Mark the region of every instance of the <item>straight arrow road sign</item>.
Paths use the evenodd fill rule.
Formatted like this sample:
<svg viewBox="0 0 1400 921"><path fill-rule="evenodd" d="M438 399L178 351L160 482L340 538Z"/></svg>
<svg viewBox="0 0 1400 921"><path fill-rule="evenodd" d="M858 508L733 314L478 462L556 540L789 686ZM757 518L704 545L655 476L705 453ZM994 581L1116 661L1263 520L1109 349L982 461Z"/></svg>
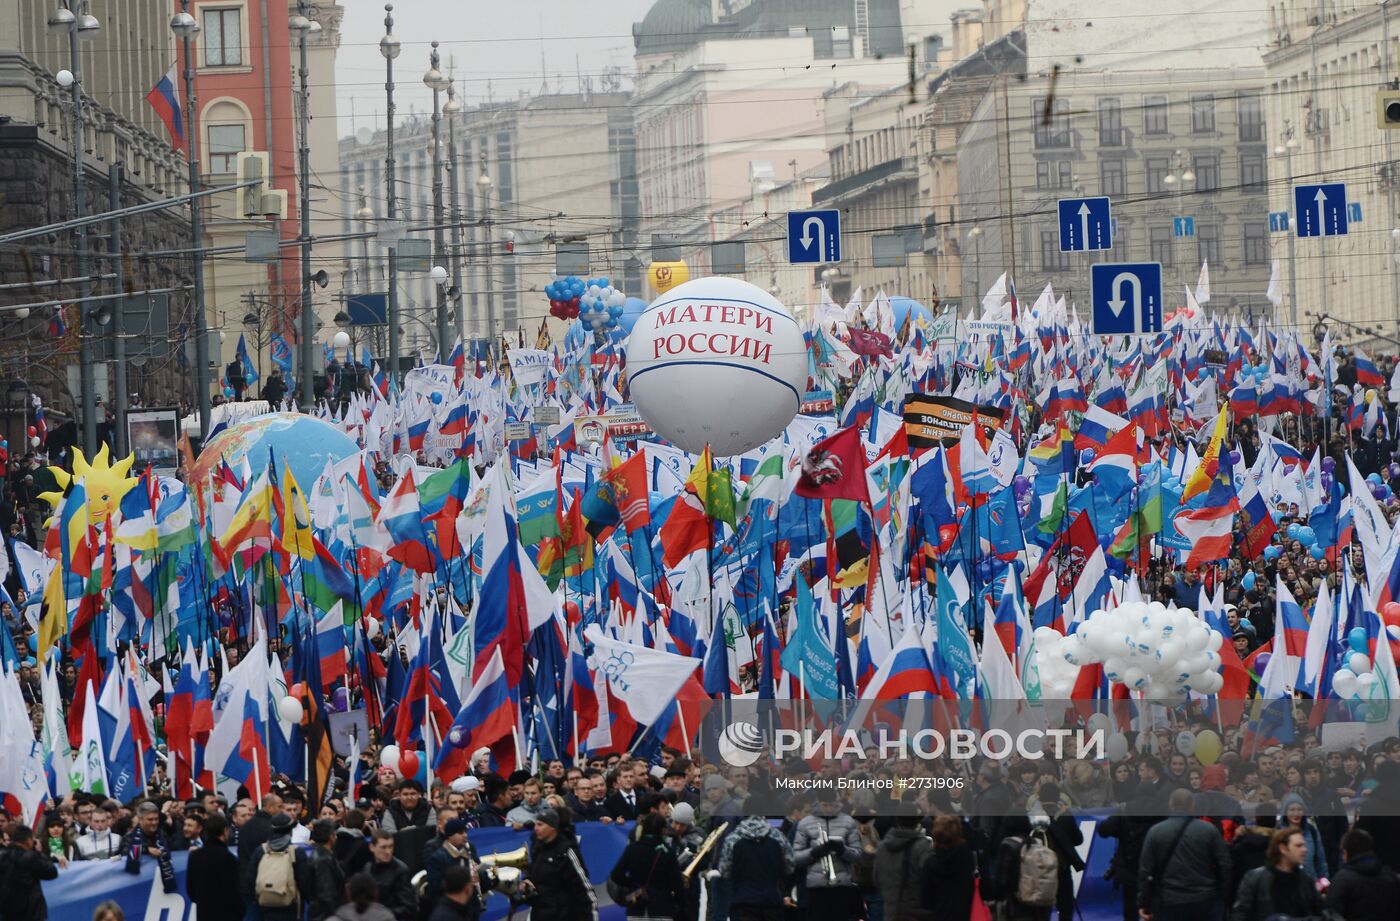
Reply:
<svg viewBox="0 0 1400 921"><path fill-rule="evenodd" d="M1296 226L1297 236L1301 238L1323 236L1346 235L1348 231L1348 213L1345 184L1341 183L1301 185L1295 186L1295 211L1297 215Z"/></svg>
<svg viewBox="0 0 1400 921"><path fill-rule="evenodd" d="M1069 252L1108 250L1112 244L1112 224L1110 199L1105 197L1062 199L1058 201L1060 252Z"/></svg>

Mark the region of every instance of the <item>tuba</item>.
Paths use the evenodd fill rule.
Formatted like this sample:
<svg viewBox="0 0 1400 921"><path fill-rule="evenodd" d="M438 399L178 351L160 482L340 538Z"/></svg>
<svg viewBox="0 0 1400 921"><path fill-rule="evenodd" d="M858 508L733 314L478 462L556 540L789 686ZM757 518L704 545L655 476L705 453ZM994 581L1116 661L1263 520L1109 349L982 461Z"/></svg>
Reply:
<svg viewBox="0 0 1400 921"><path fill-rule="evenodd" d="M501 893L513 901L519 900L521 896L521 885L524 878L523 871L529 864L529 855L527 846L523 845L517 849L507 852L489 854L481 859L479 867L485 871L491 890Z"/></svg>

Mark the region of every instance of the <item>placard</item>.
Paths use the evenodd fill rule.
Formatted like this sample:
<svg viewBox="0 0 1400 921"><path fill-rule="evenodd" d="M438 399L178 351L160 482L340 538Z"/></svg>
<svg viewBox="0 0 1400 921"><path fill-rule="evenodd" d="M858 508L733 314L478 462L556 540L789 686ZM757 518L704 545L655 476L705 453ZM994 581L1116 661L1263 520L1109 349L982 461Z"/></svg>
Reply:
<svg viewBox="0 0 1400 921"><path fill-rule="evenodd" d="M987 437L1003 425L1004 411L999 408L979 405L950 396L909 395L905 400L904 420L910 449L935 447L956 442L975 414Z"/></svg>
<svg viewBox="0 0 1400 921"><path fill-rule="evenodd" d="M134 467L139 470L149 465L158 473L174 476L178 470L180 461L178 444L179 434L179 413L177 407L131 410L126 415L128 443L135 458Z"/></svg>

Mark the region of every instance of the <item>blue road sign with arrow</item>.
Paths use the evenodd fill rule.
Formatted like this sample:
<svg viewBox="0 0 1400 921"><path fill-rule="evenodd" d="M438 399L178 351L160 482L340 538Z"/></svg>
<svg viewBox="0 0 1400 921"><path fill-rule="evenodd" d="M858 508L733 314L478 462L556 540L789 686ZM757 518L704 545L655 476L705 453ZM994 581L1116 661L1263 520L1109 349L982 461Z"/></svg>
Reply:
<svg viewBox="0 0 1400 921"><path fill-rule="evenodd" d="M1362 208L1359 202L1348 203L1347 209L1348 219L1349 223L1362 223Z"/></svg>
<svg viewBox="0 0 1400 921"><path fill-rule="evenodd" d="M1060 252L1109 250L1112 244L1112 225L1110 199L1106 197L1059 199L1058 206Z"/></svg>
<svg viewBox="0 0 1400 921"><path fill-rule="evenodd" d="M841 261L840 234L840 212L836 208L822 210L788 211L788 261L794 264L811 264L834 263Z"/></svg>
<svg viewBox="0 0 1400 921"><path fill-rule="evenodd" d="M1173 231L1175 237L1190 237L1194 236L1194 216L1178 216L1173 218Z"/></svg>
<svg viewBox="0 0 1400 921"><path fill-rule="evenodd" d="M1270 232L1282 232L1290 229L1289 213L1286 211L1269 212L1269 226Z"/></svg>
<svg viewBox="0 0 1400 921"><path fill-rule="evenodd" d="M1161 263L1102 263L1091 266L1092 325L1095 335L1145 334L1161 332L1163 325Z"/></svg>
<svg viewBox="0 0 1400 921"><path fill-rule="evenodd" d="M1323 236L1346 235L1348 231L1348 213L1345 186L1342 182L1321 184L1299 185L1295 187L1295 203L1297 236L1301 238Z"/></svg>

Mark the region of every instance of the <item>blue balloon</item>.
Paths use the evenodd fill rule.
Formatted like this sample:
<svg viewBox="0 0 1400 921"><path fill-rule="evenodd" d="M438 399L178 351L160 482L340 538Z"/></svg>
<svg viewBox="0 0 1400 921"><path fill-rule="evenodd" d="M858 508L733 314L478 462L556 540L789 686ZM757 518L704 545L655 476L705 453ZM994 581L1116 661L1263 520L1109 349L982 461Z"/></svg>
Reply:
<svg viewBox="0 0 1400 921"><path fill-rule="evenodd" d="M1270 561L1278 559L1282 553L1282 548L1276 545L1270 545L1264 549L1263 554L1266 560L1270 560Z"/></svg>
<svg viewBox="0 0 1400 921"><path fill-rule="evenodd" d="M895 322L895 330L902 330L912 311L915 318L930 322L934 319L927 307L909 298L901 296L896 296L889 299Z"/></svg>
<svg viewBox="0 0 1400 921"><path fill-rule="evenodd" d="M1290 539L1297 540L1302 527L1296 523L1290 523L1286 530L1287 537Z"/></svg>
<svg viewBox="0 0 1400 921"><path fill-rule="evenodd" d="M630 297L624 302L622 312L619 316L619 326L629 335L636 321L647 308L648 302L640 298Z"/></svg>
<svg viewBox="0 0 1400 921"><path fill-rule="evenodd" d="M1257 578L1256 574L1252 569L1244 574L1241 580L1241 585L1243 589L1247 591L1252 589L1254 586Z"/></svg>
<svg viewBox="0 0 1400 921"><path fill-rule="evenodd" d="M1381 478L1378 473L1373 472L1367 475L1366 480L1369 483L1380 485L1382 482Z"/></svg>
<svg viewBox="0 0 1400 921"><path fill-rule="evenodd" d="M440 404L443 398L441 392L433 392L430 397L431 401L435 404Z"/></svg>
<svg viewBox="0 0 1400 921"><path fill-rule="evenodd" d="M597 281L599 287L604 288L610 287L610 281L608 277L600 277Z"/></svg>
<svg viewBox="0 0 1400 921"><path fill-rule="evenodd" d="M1308 551L1310 557L1315 560L1323 560L1326 556L1326 549L1319 545L1313 544Z"/></svg>
<svg viewBox="0 0 1400 921"><path fill-rule="evenodd" d="M1369 655L1368 643L1369 639L1367 632L1364 627L1353 627L1348 634L1348 642L1350 647L1353 651Z"/></svg>

